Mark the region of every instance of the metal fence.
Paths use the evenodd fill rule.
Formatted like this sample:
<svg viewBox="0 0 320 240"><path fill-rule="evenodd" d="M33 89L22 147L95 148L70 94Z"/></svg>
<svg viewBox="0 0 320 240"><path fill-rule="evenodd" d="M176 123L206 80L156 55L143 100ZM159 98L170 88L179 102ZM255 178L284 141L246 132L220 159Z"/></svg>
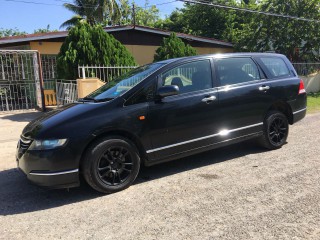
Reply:
<svg viewBox="0 0 320 240"><path fill-rule="evenodd" d="M132 69L137 68L137 66L78 66L78 74L79 78L85 79L88 78L98 78L102 81L104 82L108 82L118 77L131 70Z"/></svg>
<svg viewBox="0 0 320 240"><path fill-rule="evenodd" d="M77 101L78 97L77 90L77 84L76 80L56 80L56 96L57 106L60 106Z"/></svg>
<svg viewBox="0 0 320 240"><path fill-rule="evenodd" d="M17 110L30 109L35 108L35 101L36 97L35 94L34 83L26 82L24 83L20 82L19 84L15 83L1 83L0 86L0 111L6 111Z"/></svg>
<svg viewBox="0 0 320 240"><path fill-rule="evenodd" d="M298 74L298 75L305 76L315 73L320 72L320 63L292 63Z"/></svg>
<svg viewBox="0 0 320 240"><path fill-rule="evenodd" d="M0 111L31 109L37 107L42 108L41 74L39 64L39 55L37 51L17 50L0 50Z"/></svg>
<svg viewBox="0 0 320 240"><path fill-rule="evenodd" d="M55 90L56 88L56 83L57 79L44 79L43 82L43 86L44 90Z"/></svg>

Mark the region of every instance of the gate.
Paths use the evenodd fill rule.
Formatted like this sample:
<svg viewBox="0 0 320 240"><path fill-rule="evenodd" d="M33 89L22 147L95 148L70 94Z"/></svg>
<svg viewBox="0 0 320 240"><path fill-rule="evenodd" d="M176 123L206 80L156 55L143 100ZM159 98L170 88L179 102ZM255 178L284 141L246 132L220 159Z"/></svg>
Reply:
<svg viewBox="0 0 320 240"><path fill-rule="evenodd" d="M41 66L39 61L40 57L38 51L24 50L0 50L0 111L4 111L19 110L39 108L39 109L44 110L43 102L42 83Z"/></svg>
<svg viewBox="0 0 320 240"><path fill-rule="evenodd" d="M56 83L56 95L57 105L58 107L66 104L75 102L76 101L78 97L77 90L77 84L76 80L57 80Z"/></svg>

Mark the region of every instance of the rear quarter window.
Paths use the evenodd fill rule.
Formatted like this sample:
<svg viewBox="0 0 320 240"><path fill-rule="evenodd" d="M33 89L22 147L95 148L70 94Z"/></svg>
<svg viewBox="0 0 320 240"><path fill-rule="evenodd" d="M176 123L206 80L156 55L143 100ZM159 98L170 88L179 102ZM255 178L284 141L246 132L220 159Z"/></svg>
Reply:
<svg viewBox="0 0 320 240"><path fill-rule="evenodd" d="M289 77L292 76L292 75L286 64L283 59L282 59L278 57L261 57L260 59L261 61L268 70L273 78Z"/></svg>

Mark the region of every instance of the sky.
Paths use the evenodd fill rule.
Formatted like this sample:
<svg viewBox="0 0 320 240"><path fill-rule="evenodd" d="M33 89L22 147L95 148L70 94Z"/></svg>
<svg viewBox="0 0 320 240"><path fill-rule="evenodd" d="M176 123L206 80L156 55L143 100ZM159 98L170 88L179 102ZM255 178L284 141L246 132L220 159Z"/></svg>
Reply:
<svg viewBox="0 0 320 240"><path fill-rule="evenodd" d="M57 29L58 30L62 30L64 29L59 29L60 25L65 21L71 18L74 14L66 9L62 6L64 2L74 2L71 0L0 0L0 29L9 29L16 28L21 31L24 31L28 33L33 33L34 30L41 28L47 28L48 23L51 30ZM171 13L175 8L184 6L180 1L172 2L172 0L149 0L149 5L157 4L161 4L156 7L160 10L161 16L162 17ZM144 6L146 0L135 0L136 5L140 6ZM169 4L162 4L167 3Z"/></svg>

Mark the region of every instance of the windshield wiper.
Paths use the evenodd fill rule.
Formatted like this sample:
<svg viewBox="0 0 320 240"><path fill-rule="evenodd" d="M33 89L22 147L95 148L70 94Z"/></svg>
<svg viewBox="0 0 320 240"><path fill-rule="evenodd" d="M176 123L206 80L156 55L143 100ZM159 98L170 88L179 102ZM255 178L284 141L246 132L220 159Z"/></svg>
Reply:
<svg viewBox="0 0 320 240"><path fill-rule="evenodd" d="M80 98L79 101L85 102L86 101L90 101L97 102L97 100L93 98L89 97L83 97L85 98Z"/></svg>
<svg viewBox="0 0 320 240"><path fill-rule="evenodd" d="M85 98L80 98L79 101L86 102L91 101L96 103L99 102L109 101L115 99L113 98L105 98L97 99L89 97L83 97Z"/></svg>

